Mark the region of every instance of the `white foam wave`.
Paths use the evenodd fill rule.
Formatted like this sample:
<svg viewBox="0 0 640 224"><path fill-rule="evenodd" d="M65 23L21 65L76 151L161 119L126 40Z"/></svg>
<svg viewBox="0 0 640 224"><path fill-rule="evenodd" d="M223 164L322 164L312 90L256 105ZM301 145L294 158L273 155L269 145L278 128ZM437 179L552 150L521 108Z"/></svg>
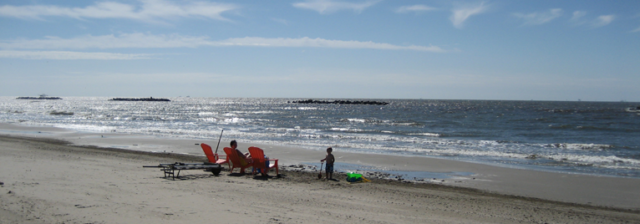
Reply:
<svg viewBox="0 0 640 224"><path fill-rule="evenodd" d="M410 122L406 122L402 123L393 123L393 125L402 126L410 126L417 125L416 123Z"/></svg>
<svg viewBox="0 0 640 224"><path fill-rule="evenodd" d="M198 121L205 122L209 122L214 123L218 121L218 119L216 118L211 117L207 118L202 118L198 119Z"/></svg>
<svg viewBox="0 0 640 224"><path fill-rule="evenodd" d="M570 143L557 143L555 144L550 144L546 146L550 147L559 148L573 150L594 150L601 151L605 149L612 148L614 147L612 145L600 144L595 144L591 143L591 144Z"/></svg>
<svg viewBox="0 0 640 224"><path fill-rule="evenodd" d="M287 110L318 110L318 108L316 107L285 107L282 109Z"/></svg>
<svg viewBox="0 0 640 224"><path fill-rule="evenodd" d="M290 133L294 134L301 133L315 133L321 130L317 129L302 129L301 127L297 126L293 128L275 128L269 127L271 128L265 128L266 131L276 133Z"/></svg>
<svg viewBox="0 0 640 224"><path fill-rule="evenodd" d="M204 117L209 116L214 116L218 114L218 112L198 112L198 114L197 112L198 116Z"/></svg>
<svg viewBox="0 0 640 224"><path fill-rule="evenodd" d="M433 137L440 137L441 135L442 134L434 133L409 133L411 134L407 134L410 135L426 136Z"/></svg>
<svg viewBox="0 0 640 224"><path fill-rule="evenodd" d="M640 166L622 166L618 164L614 165L599 165L598 167L610 169L617 169L634 170L640 170Z"/></svg>
<svg viewBox="0 0 640 224"><path fill-rule="evenodd" d="M627 164L636 166L640 165L640 160L625 158L621 158L617 156L612 155L608 156L596 156L586 155L564 154L560 154L556 155L544 156L555 161L570 162L578 163L595 164L605 164L609 165L614 164Z"/></svg>
<svg viewBox="0 0 640 224"><path fill-rule="evenodd" d="M229 118L225 119L220 123L224 124L239 123L246 123L250 121L249 119L240 118L236 117L232 117L234 118Z"/></svg>
<svg viewBox="0 0 640 224"><path fill-rule="evenodd" d="M71 124L55 124L54 127L72 130L81 131L91 132L104 133L111 132L115 129L114 127L102 126L89 125Z"/></svg>
<svg viewBox="0 0 640 224"><path fill-rule="evenodd" d="M348 119L343 119L351 123L364 123L381 124L395 126L413 126L417 124L414 122L399 122L391 120L383 120L373 119L355 118L346 118Z"/></svg>

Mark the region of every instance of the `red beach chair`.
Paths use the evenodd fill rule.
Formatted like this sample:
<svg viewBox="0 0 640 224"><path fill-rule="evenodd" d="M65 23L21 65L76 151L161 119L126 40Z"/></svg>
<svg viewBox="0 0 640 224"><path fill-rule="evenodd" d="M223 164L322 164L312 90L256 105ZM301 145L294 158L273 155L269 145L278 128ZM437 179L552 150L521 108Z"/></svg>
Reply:
<svg viewBox="0 0 640 224"><path fill-rule="evenodd" d="M267 160L265 157L264 152L263 150L257 147L252 146L248 149L250 154L253 161L253 164L254 170L253 174L255 174L256 169L260 169L262 174L267 175L268 171L271 169L275 168L276 172L276 175L279 175L278 164L278 159L270 159L267 161L273 161L275 162L270 162L268 168L266 164Z"/></svg>
<svg viewBox="0 0 640 224"><path fill-rule="evenodd" d="M209 161L209 162L214 163L221 164L219 165L225 164L229 164L229 169L231 169L231 165L229 163L228 157L225 159L220 159L218 153L214 154L211 147L208 144L202 143L200 144L203 150Z"/></svg>
<svg viewBox="0 0 640 224"><path fill-rule="evenodd" d="M250 160L248 161L244 159L237 155L236 150L233 149L229 147L225 147L224 150L227 155L227 158L231 163L230 173L232 173L235 168L237 167L241 169L241 173L244 173L245 168L252 167L254 163Z"/></svg>

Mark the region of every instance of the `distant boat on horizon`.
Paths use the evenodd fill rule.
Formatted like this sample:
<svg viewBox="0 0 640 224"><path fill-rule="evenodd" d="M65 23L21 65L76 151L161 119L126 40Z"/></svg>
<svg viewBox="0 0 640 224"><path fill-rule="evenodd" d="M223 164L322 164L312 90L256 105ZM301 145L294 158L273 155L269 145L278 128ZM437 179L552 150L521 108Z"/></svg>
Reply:
<svg viewBox="0 0 640 224"><path fill-rule="evenodd" d="M62 100L62 98L58 97L49 97L45 94L42 94L38 97L19 97L15 99L26 100Z"/></svg>
<svg viewBox="0 0 640 224"><path fill-rule="evenodd" d="M148 98L113 98L109 100L112 101L155 101L168 102L171 100L164 98L156 98L150 97Z"/></svg>

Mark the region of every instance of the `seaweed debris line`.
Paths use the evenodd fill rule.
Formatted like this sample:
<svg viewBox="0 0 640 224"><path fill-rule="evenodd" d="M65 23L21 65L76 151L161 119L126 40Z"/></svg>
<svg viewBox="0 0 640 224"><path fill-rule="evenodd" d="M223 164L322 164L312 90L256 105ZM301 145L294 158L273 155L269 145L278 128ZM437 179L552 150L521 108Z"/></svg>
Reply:
<svg viewBox="0 0 640 224"><path fill-rule="evenodd" d="M150 97L148 98L113 98L109 100L112 101L155 101L168 102L171 100L164 98L156 98Z"/></svg>
<svg viewBox="0 0 640 224"><path fill-rule="evenodd" d="M390 104L388 102L372 101L355 101L343 100L327 101L323 101L308 99L310 100L292 101L288 103L308 104L344 104L365 105L386 105Z"/></svg>
<svg viewBox="0 0 640 224"><path fill-rule="evenodd" d="M49 97L45 94L42 94L38 97L19 97L15 99L26 100L60 100L63 98L57 97Z"/></svg>

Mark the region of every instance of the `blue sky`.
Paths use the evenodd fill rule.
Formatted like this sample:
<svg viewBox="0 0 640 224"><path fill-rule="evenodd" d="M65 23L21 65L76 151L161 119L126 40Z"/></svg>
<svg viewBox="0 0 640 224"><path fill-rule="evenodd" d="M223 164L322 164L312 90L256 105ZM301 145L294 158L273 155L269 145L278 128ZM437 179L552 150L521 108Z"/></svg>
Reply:
<svg viewBox="0 0 640 224"><path fill-rule="evenodd" d="M564 1L525 0L493 1L328 0L234 1L180 0L84 1L2 0L0 7L0 96L31 96L45 93L58 96L253 97L318 98L382 98L451 99L640 101L640 0L607 1L570 0Z"/></svg>

